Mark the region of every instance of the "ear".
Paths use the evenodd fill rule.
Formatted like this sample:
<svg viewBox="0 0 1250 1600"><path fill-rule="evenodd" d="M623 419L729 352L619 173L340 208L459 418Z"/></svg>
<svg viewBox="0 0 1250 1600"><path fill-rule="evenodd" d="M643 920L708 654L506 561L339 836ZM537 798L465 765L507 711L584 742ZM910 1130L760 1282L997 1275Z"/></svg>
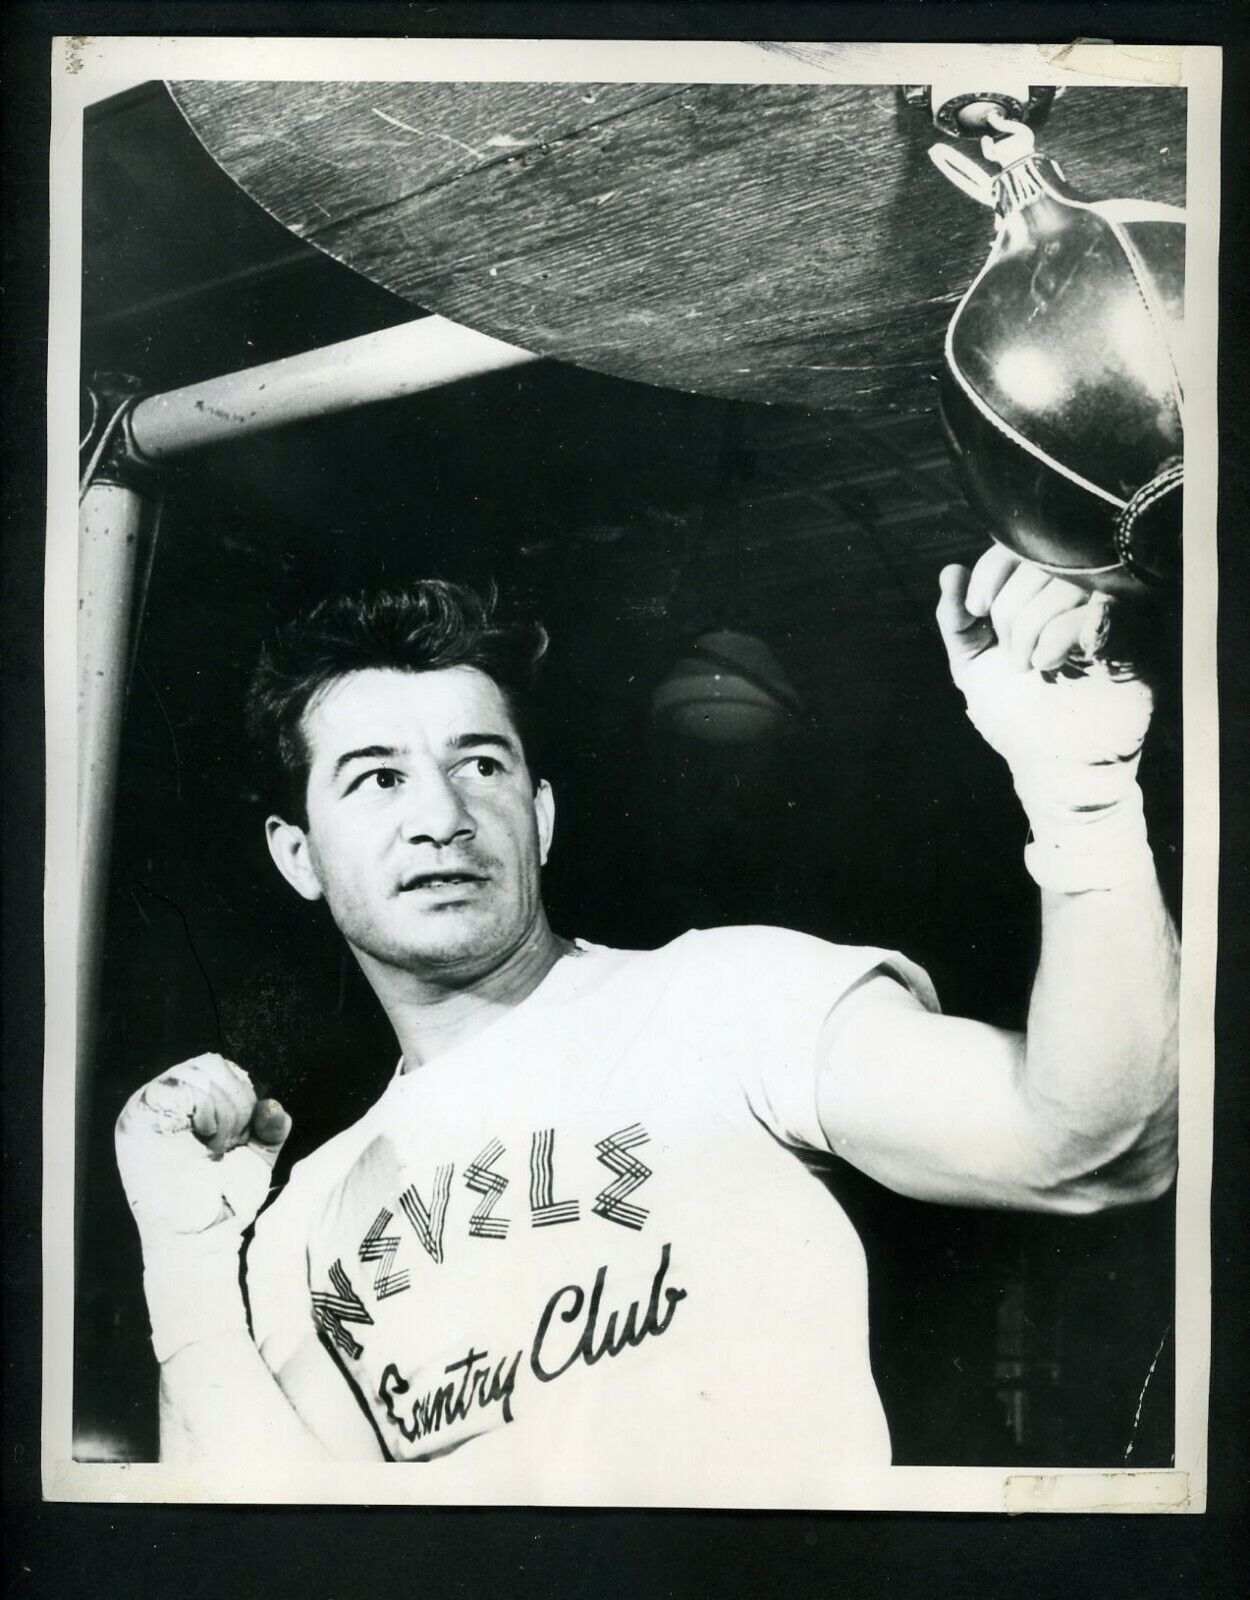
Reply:
<svg viewBox="0 0 1250 1600"><path fill-rule="evenodd" d="M540 849L540 864L546 865L554 833L555 806L553 794L549 783L545 780L540 780L535 789L534 798L534 806Z"/></svg>
<svg viewBox="0 0 1250 1600"><path fill-rule="evenodd" d="M311 857L307 836L302 828L274 815L266 820L266 838L271 857L285 880L306 900L314 901L322 898L322 891Z"/></svg>

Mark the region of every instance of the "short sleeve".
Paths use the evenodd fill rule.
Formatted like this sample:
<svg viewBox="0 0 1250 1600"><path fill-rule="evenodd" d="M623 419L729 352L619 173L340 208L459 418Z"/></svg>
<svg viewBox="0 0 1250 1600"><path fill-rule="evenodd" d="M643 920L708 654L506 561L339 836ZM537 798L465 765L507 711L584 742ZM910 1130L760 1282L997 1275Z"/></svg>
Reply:
<svg viewBox="0 0 1250 1600"><path fill-rule="evenodd" d="M839 945L787 929L760 926L717 929L689 936L703 1005L711 1008L710 1027L719 1034L752 1115L783 1143L823 1151L829 1150L817 1113L816 1052L818 1038L833 1008L853 989L876 972L896 978L927 1010L940 1010L936 993L926 971L900 953L875 947Z"/></svg>

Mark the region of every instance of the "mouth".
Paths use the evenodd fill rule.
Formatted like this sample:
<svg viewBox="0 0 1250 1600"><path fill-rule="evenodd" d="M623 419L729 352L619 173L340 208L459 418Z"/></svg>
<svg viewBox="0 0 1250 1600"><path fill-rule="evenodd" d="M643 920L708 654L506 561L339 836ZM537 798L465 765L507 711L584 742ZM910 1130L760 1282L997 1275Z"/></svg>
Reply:
<svg viewBox="0 0 1250 1600"><path fill-rule="evenodd" d="M400 887L403 893L418 891L440 891L460 889L475 886L486 880L479 874L468 872L441 872L431 871L413 875L403 881Z"/></svg>

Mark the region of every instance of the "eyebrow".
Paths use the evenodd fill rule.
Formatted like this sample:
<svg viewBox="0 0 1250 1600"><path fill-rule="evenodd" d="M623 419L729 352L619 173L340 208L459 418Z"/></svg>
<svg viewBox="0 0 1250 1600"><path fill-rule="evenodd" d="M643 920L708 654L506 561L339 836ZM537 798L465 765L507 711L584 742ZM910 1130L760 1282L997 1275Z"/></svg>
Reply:
<svg viewBox="0 0 1250 1600"><path fill-rule="evenodd" d="M460 750L482 746L499 748L514 758L519 758L519 749L513 740L502 734L485 732L468 732L458 736L450 742L449 749Z"/></svg>

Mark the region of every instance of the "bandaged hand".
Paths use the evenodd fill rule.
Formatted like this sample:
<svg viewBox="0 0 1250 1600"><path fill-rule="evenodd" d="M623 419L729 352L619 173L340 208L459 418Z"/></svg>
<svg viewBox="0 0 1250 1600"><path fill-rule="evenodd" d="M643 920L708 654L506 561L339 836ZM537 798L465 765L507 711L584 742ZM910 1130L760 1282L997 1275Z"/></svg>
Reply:
<svg viewBox="0 0 1250 1600"><path fill-rule="evenodd" d="M239 1253L243 1231L252 1223L268 1192L273 1165L290 1129L290 1118L274 1100L258 1101L248 1074L220 1056L209 1053L180 1064L131 1095L116 1124L115 1145L121 1179L139 1231L144 1261L144 1279L155 1353L162 1363L189 1343L247 1328L239 1280Z"/></svg>
<svg viewBox="0 0 1250 1600"><path fill-rule="evenodd" d="M1153 874L1154 865L1147 840L1137 768L1152 709L1151 691L1141 680L1095 659L1111 602L1023 562L996 545L971 570L954 565L942 571L938 622L948 653L953 680L965 696L969 718L985 739L1007 762L1033 834L1024 854L1028 871L1042 887L1068 893L1110 888Z"/></svg>

